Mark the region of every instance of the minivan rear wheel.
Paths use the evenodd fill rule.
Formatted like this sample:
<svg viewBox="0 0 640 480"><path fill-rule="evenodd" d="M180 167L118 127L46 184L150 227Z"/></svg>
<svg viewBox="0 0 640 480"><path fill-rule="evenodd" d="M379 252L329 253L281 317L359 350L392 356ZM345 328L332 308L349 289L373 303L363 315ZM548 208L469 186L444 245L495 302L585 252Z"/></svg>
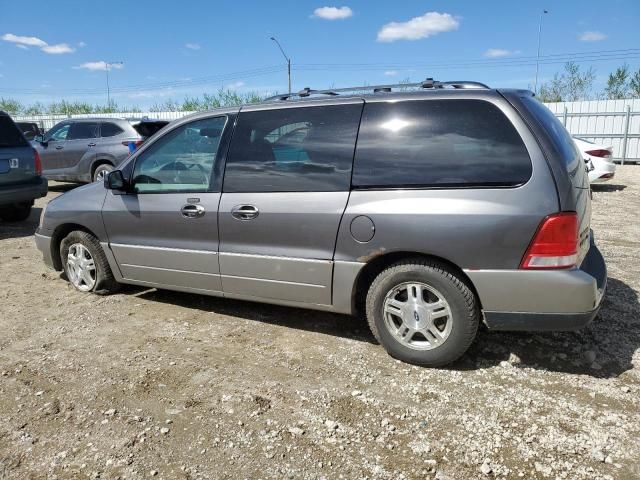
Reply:
<svg viewBox="0 0 640 480"><path fill-rule="evenodd" d="M78 290L84 292L91 292L102 295L116 292L120 288L113 275L104 252L97 238L88 232L82 231L72 231L62 241L60 245L60 256L65 274L70 283Z"/></svg>
<svg viewBox="0 0 640 480"><path fill-rule="evenodd" d="M441 263L427 260L413 260L394 264L384 270L375 278L368 291L366 303L367 320L374 335L391 356L408 363L430 367L443 366L456 360L465 353L475 338L479 323L480 311L474 294L460 276Z"/></svg>
<svg viewBox="0 0 640 480"><path fill-rule="evenodd" d="M106 175L114 169L113 165L107 164L102 164L97 167L96 168L93 175L93 181L96 182L103 182Z"/></svg>

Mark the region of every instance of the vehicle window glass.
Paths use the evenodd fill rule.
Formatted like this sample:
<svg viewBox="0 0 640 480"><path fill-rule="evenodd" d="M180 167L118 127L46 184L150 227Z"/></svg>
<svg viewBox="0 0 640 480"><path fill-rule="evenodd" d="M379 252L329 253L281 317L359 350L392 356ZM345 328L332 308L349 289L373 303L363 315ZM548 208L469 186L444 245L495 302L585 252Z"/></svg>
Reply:
<svg viewBox="0 0 640 480"><path fill-rule="evenodd" d="M113 123L101 123L100 136L103 137L109 137L119 135L125 131L117 125Z"/></svg>
<svg viewBox="0 0 640 480"><path fill-rule="evenodd" d="M349 191L353 155L362 106L361 104L314 107L299 107L240 113L226 164L224 183L224 192L278 192L313 191Z"/></svg>
<svg viewBox="0 0 640 480"><path fill-rule="evenodd" d="M98 123L86 122L78 122L72 124L67 137L68 140L84 139L97 138L98 134Z"/></svg>
<svg viewBox="0 0 640 480"><path fill-rule="evenodd" d="M66 140L70 129L70 124L61 124L53 127L46 135L47 140L61 141Z"/></svg>
<svg viewBox="0 0 640 480"><path fill-rule="evenodd" d="M525 183L531 176L532 164L523 140L499 108L489 102L478 100L424 100L393 103L385 102L367 104L364 109L354 164L353 186L358 187L415 186L511 186Z"/></svg>
<svg viewBox="0 0 640 480"><path fill-rule="evenodd" d="M0 146L6 147L19 146L24 146L28 144L21 133L12 120L12 119L4 115L0 115Z"/></svg>
<svg viewBox="0 0 640 480"><path fill-rule="evenodd" d="M567 170L571 172L581 166L582 156L571 136L562 123L547 107L535 98L531 97L524 97L523 102L529 110L539 121L542 127L547 133L558 149L564 163L565 163Z"/></svg>
<svg viewBox="0 0 640 480"><path fill-rule="evenodd" d="M216 117L196 121L180 126L161 137L146 150L141 153L136 160L133 173L133 183L137 192L142 193L189 192L204 192L209 191L212 174L217 161L219 144L227 117Z"/></svg>

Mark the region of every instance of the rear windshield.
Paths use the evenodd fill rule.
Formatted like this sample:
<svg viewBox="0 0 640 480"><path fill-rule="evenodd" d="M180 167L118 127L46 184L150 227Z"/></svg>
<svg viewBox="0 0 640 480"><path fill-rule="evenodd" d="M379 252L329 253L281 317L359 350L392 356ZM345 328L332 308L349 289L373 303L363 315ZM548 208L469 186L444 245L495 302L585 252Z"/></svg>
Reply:
<svg viewBox="0 0 640 480"><path fill-rule="evenodd" d="M558 152L568 171L573 171L580 165L579 162L581 155L573 139L560 120L544 105L536 99L531 96L522 97L522 101L526 107L536 118L544 130L551 139L558 150Z"/></svg>
<svg viewBox="0 0 640 480"><path fill-rule="evenodd" d="M425 187L516 186L524 183L531 177L532 167L530 157L521 137L506 116L493 103L477 100L420 100L416 101L370 103L365 105L356 151L352 184L357 188L394 187Z"/></svg>
<svg viewBox="0 0 640 480"><path fill-rule="evenodd" d="M0 147L6 147L27 146L28 144L20 131L9 117L4 115L0 115Z"/></svg>

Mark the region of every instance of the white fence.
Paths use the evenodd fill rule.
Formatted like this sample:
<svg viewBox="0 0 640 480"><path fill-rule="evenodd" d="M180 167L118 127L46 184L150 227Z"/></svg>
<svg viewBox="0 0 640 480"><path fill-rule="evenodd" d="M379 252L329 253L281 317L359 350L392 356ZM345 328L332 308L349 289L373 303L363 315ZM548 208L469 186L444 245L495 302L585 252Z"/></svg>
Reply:
<svg viewBox="0 0 640 480"><path fill-rule="evenodd" d="M547 107L559 117L572 135L613 147L615 160L621 162L640 162L640 99L630 99L626 100L611 100L591 101L548 103ZM108 114L56 115L24 116L15 116L14 120L31 121L36 122L45 130L49 129L56 123L67 118L85 118L90 117L113 118L141 118L146 116L150 118L168 120L175 120L193 112L181 112L139 112Z"/></svg>

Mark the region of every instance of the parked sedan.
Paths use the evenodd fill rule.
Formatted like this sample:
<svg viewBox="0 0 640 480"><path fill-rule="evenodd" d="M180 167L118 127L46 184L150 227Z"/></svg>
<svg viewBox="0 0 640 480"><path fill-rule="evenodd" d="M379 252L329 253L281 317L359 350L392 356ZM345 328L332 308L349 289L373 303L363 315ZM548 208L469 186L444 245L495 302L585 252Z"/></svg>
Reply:
<svg viewBox="0 0 640 480"><path fill-rule="evenodd" d="M34 143L42 158L44 174L47 178L61 181L80 182L102 181L105 175L116 167L140 144L149 136L149 128L154 132L169 122L162 122L150 126L148 122L111 118L85 118L64 120L56 125Z"/></svg>
<svg viewBox="0 0 640 480"><path fill-rule="evenodd" d="M25 220L30 214L34 199L45 196L47 192L47 181L41 177L42 168L38 153L29 143L10 117L4 112L0 111L0 219L7 221L18 221Z"/></svg>
<svg viewBox="0 0 640 480"><path fill-rule="evenodd" d="M612 158L613 154L613 147L600 145L581 138L574 137L574 141L583 155L584 159L588 166L588 175L590 183L599 183L607 181L613 178L615 174L616 166L613 162Z"/></svg>

